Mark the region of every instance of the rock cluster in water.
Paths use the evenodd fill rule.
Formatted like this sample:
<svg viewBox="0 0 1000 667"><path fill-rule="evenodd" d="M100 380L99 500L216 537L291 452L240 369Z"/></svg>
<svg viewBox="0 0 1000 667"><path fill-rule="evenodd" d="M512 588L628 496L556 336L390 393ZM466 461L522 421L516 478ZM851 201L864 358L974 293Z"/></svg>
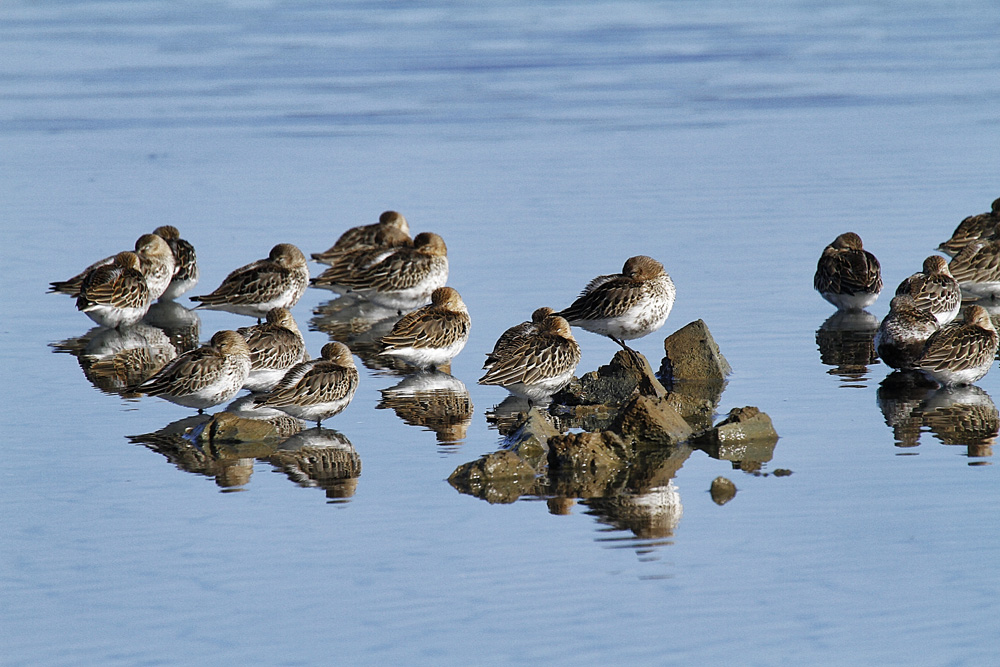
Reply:
<svg viewBox="0 0 1000 667"><path fill-rule="evenodd" d="M770 460L778 437L768 416L755 407L736 408L717 424L711 423L731 368L702 320L698 319L665 339L665 355L657 375L643 355L631 350L619 350L608 364L575 379L555 396L547 411L535 406L512 414L503 414L500 405L493 417L505 438L500 450L459 466L448 479L457 490L494 502L512 502L523 495L596 499L634 497L665 488L695 448L751 471Z"/></svg>

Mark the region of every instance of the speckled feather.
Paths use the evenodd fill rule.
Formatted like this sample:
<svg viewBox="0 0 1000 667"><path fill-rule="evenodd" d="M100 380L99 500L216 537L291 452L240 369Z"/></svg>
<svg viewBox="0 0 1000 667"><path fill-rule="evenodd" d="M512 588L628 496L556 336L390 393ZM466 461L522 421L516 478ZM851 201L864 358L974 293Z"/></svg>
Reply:
<svg viewBox="0 0 1000 667"><path fill-rule="evenodd" d="M344 232L332 247L321 253L312 253L311 257L318 262L332 264L345 255L359 250L377 248L406 246L412 244L409 234L409 226L404 216L394 211L385 211L380 216L379 222L374 224L354 227Z"/></svg>
<svg viewBox="0 0 1000 667"><path fill-rule="evenodd" d="M115 256L110 264L100 266L89 272L83 280L77 298L77 308L84 312L100 325L111 327L134 324L139 321L148 310L151 299L147 283L140 269L140 261L136 254L126 251Z"/></svg>
<svg viewBox="0 0 1000 667"><path fill-rule="evenodd" d="M302 361L306 351L302 335L290 311L284 308L275 308L268 312L264 323L248 327L241 328L237 330L246 340L250 351L251 371L265 369L288 369Z"/></svg>
<svg viewBox="0 0 1000 667"><path fill-rule="evenodd" d="M990 212L969 216L961 221L949 239L939 245L938 250L954 257L964 248L971 243L982 240L988 240L1000 230L1000 198L993 201Z"/></svg>
<svg viewBox="0 0 1000 667"><path fill-rule="evenodd" d="M274 407L285 410L299 418L319 421L342 411L353 397L359 382L359 377L350 349L338 341L325 344L321 352L321 358L300 363L290 369L272 391L255 399L255 405Z"/></svg>
<svg viewBox="0 0 1000 667"><path fill-rule="evenodd" d="M273 247L268 258L259 260L235 270L229 274L218 288L208 295L191 297L192 301L200 302L196 308L211 308L260 317L264 316L269 309L276 307L290 308L296 304L304 292L309 278L305 257L298 248L290 244L279 244Z"/></svg>
<svg viewBox="0 0 1000 667"><path fill-rule="evenodd" d="M185 353L171 361L152 377L135 388L136 392L165 398L179 404L200 409L223 403L240 391L249 373L250 367L250 354L244 338L234 331L222 330L214 334L208 344Z"/></svg>
<svg viewBox="0 0 1000 667"><path fill-rule="evenodd" d="M545 318L554 313L554 309L547 307L541 307L534 311L530 320L514 325L503 332L496 342L492 351L488 353L483 368L488 368L510 350L516 347L527 337L538 331L538 327Z"/></svg>
<svg viewBox="0 0 1000 667"><path fill-rule="evenodd" d="M570 326L565 319L557 315L549 315L534 333L524 337L515 345L503 351L501 355L480 380L479 384L507 386L517 383L528 385L536 385L551 378L573 372L580 361L581 355L580 347L572 336Z"/></svg>
<svg viewBox="0 0 1000 667"><path fill-rule="evenodd" d="M927 340L922 356L917 363L917 367L930 373L937 379L949 384L949 375L962 372L968 373L967 377L956 383L974 382L986 374L995 359L998 346L998 335L987 311L982 307L974 305L967 307L964 320L953 322L943 327Z"/></svg>
<svg viewBox="0 0 1000 667"><path fill-rule="evenodd" d="M181 295L190 289L198 282L200 275L195 249L191 243L180 237L179 229L168 224L155 229L153 233L164 239L167 243L174 257L175 268L172 280L162 295L163 299L173 299Z"/></svg>
<svg viewBox="0 0 1000 667"><path fill-rule="evenodd" d="M855 234L850 232L841 235L825 248L818 262L814 280L814 288L830 301L830 295L877 295L883 287L879 262L873 254L863 249L861 239Z"/></svg>
<svg viewBox="0 0 1000 667"><path fill-rule="evenodd" d="M958 283L952 275L944 258L934 255L925 259L922 272L914 274L902 281L896 289L895 295L909 295L914 301L915 306L934 315L940 324L945 324L957 317L961 304L961 291Z"/></svg>
<svg viewBox="0 0 1000 667"><path fill-rule="evenodd" d="M468 338L471 323L468 312L457 291L449 287L436 289L432 296L432 303L406 314L393 327L391 333L381 339L385 350L392 350L409 347L424 348L446 348Z"/></svg>

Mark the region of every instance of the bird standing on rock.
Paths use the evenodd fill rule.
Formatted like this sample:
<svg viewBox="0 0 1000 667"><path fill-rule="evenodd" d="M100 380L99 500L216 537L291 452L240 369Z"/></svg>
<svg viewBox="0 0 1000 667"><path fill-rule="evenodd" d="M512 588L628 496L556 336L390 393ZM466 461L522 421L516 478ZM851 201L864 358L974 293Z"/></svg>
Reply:
<svg viewBox="0 0 1000 667"><path fill-rule="evenodd" d="M601 275L591 280L577 299L567 308L557 313L573 325L610 338L627 350L631 349L623 341L644 337L663 326L672 308L676 294L675 286L661 263L649 256L634 256L626 261L620 274Z"/></svg>

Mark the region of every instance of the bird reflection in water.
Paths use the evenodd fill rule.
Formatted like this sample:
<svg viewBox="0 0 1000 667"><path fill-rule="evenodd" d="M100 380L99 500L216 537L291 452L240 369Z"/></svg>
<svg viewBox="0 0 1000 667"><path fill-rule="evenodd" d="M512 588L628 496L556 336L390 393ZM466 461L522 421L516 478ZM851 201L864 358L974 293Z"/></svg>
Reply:
<svg viewBox="0 0 1000 667"><path fill-rule="evenodd" d="M349 296L345 296L321 304L314 309L314 316L310 321L310 328L327 334L331 340L340 342L348 346L354 354L360 358L365 367L375 371L383 371L392 374L403 374L414 370L405 363L391 357L381 356L381 338L391 332L394 325L404 313Z"/></svg>
<svg viewBox="0 0 1000 667"><path fill-rule="evenodd" d="M354 496L361 471L361 460L352 443L342 433L329 429L315 427L296 434L281 443L266 459L299 486L307 488L322 488L331 502L345 501Z"/></svg>
<svg viewBox="0 0 1000 667"><path fill-rule="evenodd" d="M102 392L129 397L136 395L127 391L128 387L135 386L154 374L177 355L177 350L165 331L157 327L140 322L131 326L119 328L95 327L82 336L51 344L55 351L74 355L88 380Z"/></svg>
<svg viewBox="0 0 1000 667"><path fill-rule="evenodd" d="M992 447L1000 429L1000 413L988 393L976 385L937 388L918 372L894 372L882 382L878 391L878 403L887 424L892 429L897 447L910 448L918 446L922 432L930 432L941 444L966 446L969 458L984 458L992 456ZM983 464L980 460L971 464Z"/></svg>
<svg viewBox="0 0 1000 667"><path fill-rule="evenodd" d="M212 478L223 491L241 491L250 480L256 459L268 456L275 448L274 442L260 441L219 441L205 436L206 428L214 417L207 415L196 415L174 422L155 432L127 437L134 444L139 444L162 455L180 470Z"/></svg>
<svg viewBox="0 0 1000 667"><path fill-rule="evenodd" d="M824 322L816 332L816 342L819 348L821 363L832 367L827 373L841 377L841 386L859 388L864 388L868 373L868 366L879 363L873 342L879 323L878 318L866 311L837 311Z"/></svg>
<svg viewBox="0 0 1000 667"><path fill-rule="evenodd" d="M472 420L474 408L467 387L462 381L447 373L439 371L422 371L407 376L395 386L381 390L382 400L377 404L376 409L391 409L407 424L425 428L434 432L440 445L453 445L449 449L456 449L466 437L467 430Z"/></svg>

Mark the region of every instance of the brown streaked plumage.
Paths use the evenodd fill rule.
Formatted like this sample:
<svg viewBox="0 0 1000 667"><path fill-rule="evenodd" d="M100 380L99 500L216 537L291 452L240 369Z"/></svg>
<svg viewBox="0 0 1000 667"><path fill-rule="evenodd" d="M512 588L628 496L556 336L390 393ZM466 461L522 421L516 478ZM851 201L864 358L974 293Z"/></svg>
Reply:
<svg viewBox="0 0 1000 667"><path fill-rule="evenodd" d="M265 322L254 326L241 328L237 330L246 340L250 350L251 370L244 387L253 392L264 392L272 390L291 367L307 359L306 347L301 333L290 311L280 307L271 310L267 313Z"/></svg>
<svg viewBox="0 0 1000 667"><path fill-rule="evenodd" d="M939 245L938 250L952 257L956 256L966 246L976 241L986 241L995 236L1000 229L1000 197L992 202L991 211L967 217L961 221L949 239Z"/></svg>
<svg viewBox="0 0 1000 667"><path fill-rule="evenodd" d="M571 324L610 338L625 349L630 349L623 341L642 337L660 328L665 322L672 308L676 294L676 288L660 262L648 256L634 256L626 261L620 274L601 275L591 280L577 299L567 308L557 313Z"/></svg>
<svg viewBox="0 0 1000 667"><path fill-rule="evenodd" d="M954 321L943 327L928 339L916 367L943 385L962 385L976 382L988 372L995 359L998 347L998 334L985 308L977 305L967 306L963 319Z"/></svg>
<svg viewBox="0 0 1000 667"><path fill-rule="evenodd" d="M565 318L558 315L548 315L538 326L536 331L523 337L515 344L500 351L500 355L480 380L478 384L503 386L512 393L533 402L548 402L553 394L565 386L572 378L581 356L580 348L573 336L570 325Z"/></svg>
<svg viewBox="0 0 1000 667"><path fill-rule="evenodd" d="M134 388L134 392L160 397L177 404L202 410L228 401L241 390L250 370L250 351L244 338L235 331L223 330L215 333L208 344L180 355L143 383Z"/></svg>
<svg viewBox="0 0 1000 667"><path fill-rule="evenodd" d="M140 263L140 270L143 274L148 285L151 301L158 299L166 289L174 270L174 260L168 243L154 234L144 234L137 239L134 249ZM92 264L75 276L66 281L51 282L49 292L57 292L77 297L84 280L91 272L102 266L110 265L117 255L113 255Z"/></svg>
<svg viewBox="0 0 1000 667"><path fill-rule="evenodd" d="M511 348L516 346L526 337L536 332L542 321L548 316L554 313L554 309L547 307L541 307L532 312L531 319L511 327L504 331L496 342L492 352L487 354L483 369L488 368L500 358Z"/></svg>
<svg viewBox="0 0 1000 667"><path fill-rule="evenodd" d="M941 325L948 323L957 316L961 306L961 291L958 283L952 275L944 258L933 254L924 260L922 272L914 274L902 281L896 289L895 295L907 294L912 297L916 307L932 313Z"/></svg>
<svg viewBox="0 0 1000 667"><path fill-rule="evenodd" d="M85 276L78 291L76 307L99 325L112 328L132 325L139 321L148 311L151 300L148 285L141 271L139 258L134 252L126 251L116 255L110 264L98 266Z"/></svg>
<svg viewBox="0 0 1000 667"><path fill-rule="evenodd" d="M447 363L463 349L468 339L470 327L469 311L457 291L450 287L439 287L432 292L430 304L404 315L393 327L391 332L382 338L383 349L380 354L394 356L414 366L421 368L437 367Z"/></svg>
<svg viewBox="0 0 1000 667"><path fill-rule="evenodd" d="M934 314L918 307L917 303L909 294L903 293L896 296L890 301L890 313L882 320L874 338L874 346L880 358L889 366L896 369L914 369L918 358L922 355L925 343L930 336L939 329L940 324Z"/></svg>
<svg viewBox="0 0 1000 667"><path fill-rule="evenodd" d="M384 307L407 311L427 302L432 292L446 283L448 274L447 248L442 238L435 233L424 232L415 236L412 246L394 248L357 251L337 262L322 274L310 282L315 287L326 288L343 293L351 293Z"/></svg>
<svg viewBox="0 0 1000 667"><path fill-rule="evenodd" d="M305 257L297 247L291 244L281 243L273 247L268 257L236 269L225 278L221 285L208 295L189 297L200 304L195 309L207 308L260 318L273 308L280 307L291 309L301 297L309 281L309 273Z"/></svg>
<svg viewBox="0 0 1000 667"><path fill-rule="evenodd" d="M409 234L410 228L404 216L396 211L385 211L380 215L378 223L351 228L344 232L332 247L321 253L312 253L311 258L317 262L332 265L344 255L361 250L404 246L412 244Z"/></svg>
<svg viewBox="0 0 1000 667"><path fill-rule="evenodd" d="M272 391L254 399L254 405L275 407L303 421L316 421L317 425L321 425L322 420L338 414L350 403L358 386L359 376L350 349L339 341L325 344L321 351L321 358L300 363L290 369Z"/></svg>
<svg viewBox="0 0 1000 667"><path fill-rule="evenodd" d="M860 310L875 302L883 286L879 262L872 253L864 250L861 238L852 231L840 235L825 248L818 262L814 280L814 288L828 301L841 310Z"/></svg>
<svg viewBox="0 0 1000 667"><path fill-rule="evenodd" d="M992 299L1000 295L1000 239L989 241L974 241L962 249L949 263L949 270L963 291L974 297Z"/></svg>
<svg viewBox="0 0 1000 667"><path fill-rule="evenodd" d="M175 226L165 225L157 228L152 232L166 241L174 257L174 273L168 286L160 298L166 300L172 300L188 291L197 283L200 274L195 250L192 244L181 237L179 231Z"/></svg>

